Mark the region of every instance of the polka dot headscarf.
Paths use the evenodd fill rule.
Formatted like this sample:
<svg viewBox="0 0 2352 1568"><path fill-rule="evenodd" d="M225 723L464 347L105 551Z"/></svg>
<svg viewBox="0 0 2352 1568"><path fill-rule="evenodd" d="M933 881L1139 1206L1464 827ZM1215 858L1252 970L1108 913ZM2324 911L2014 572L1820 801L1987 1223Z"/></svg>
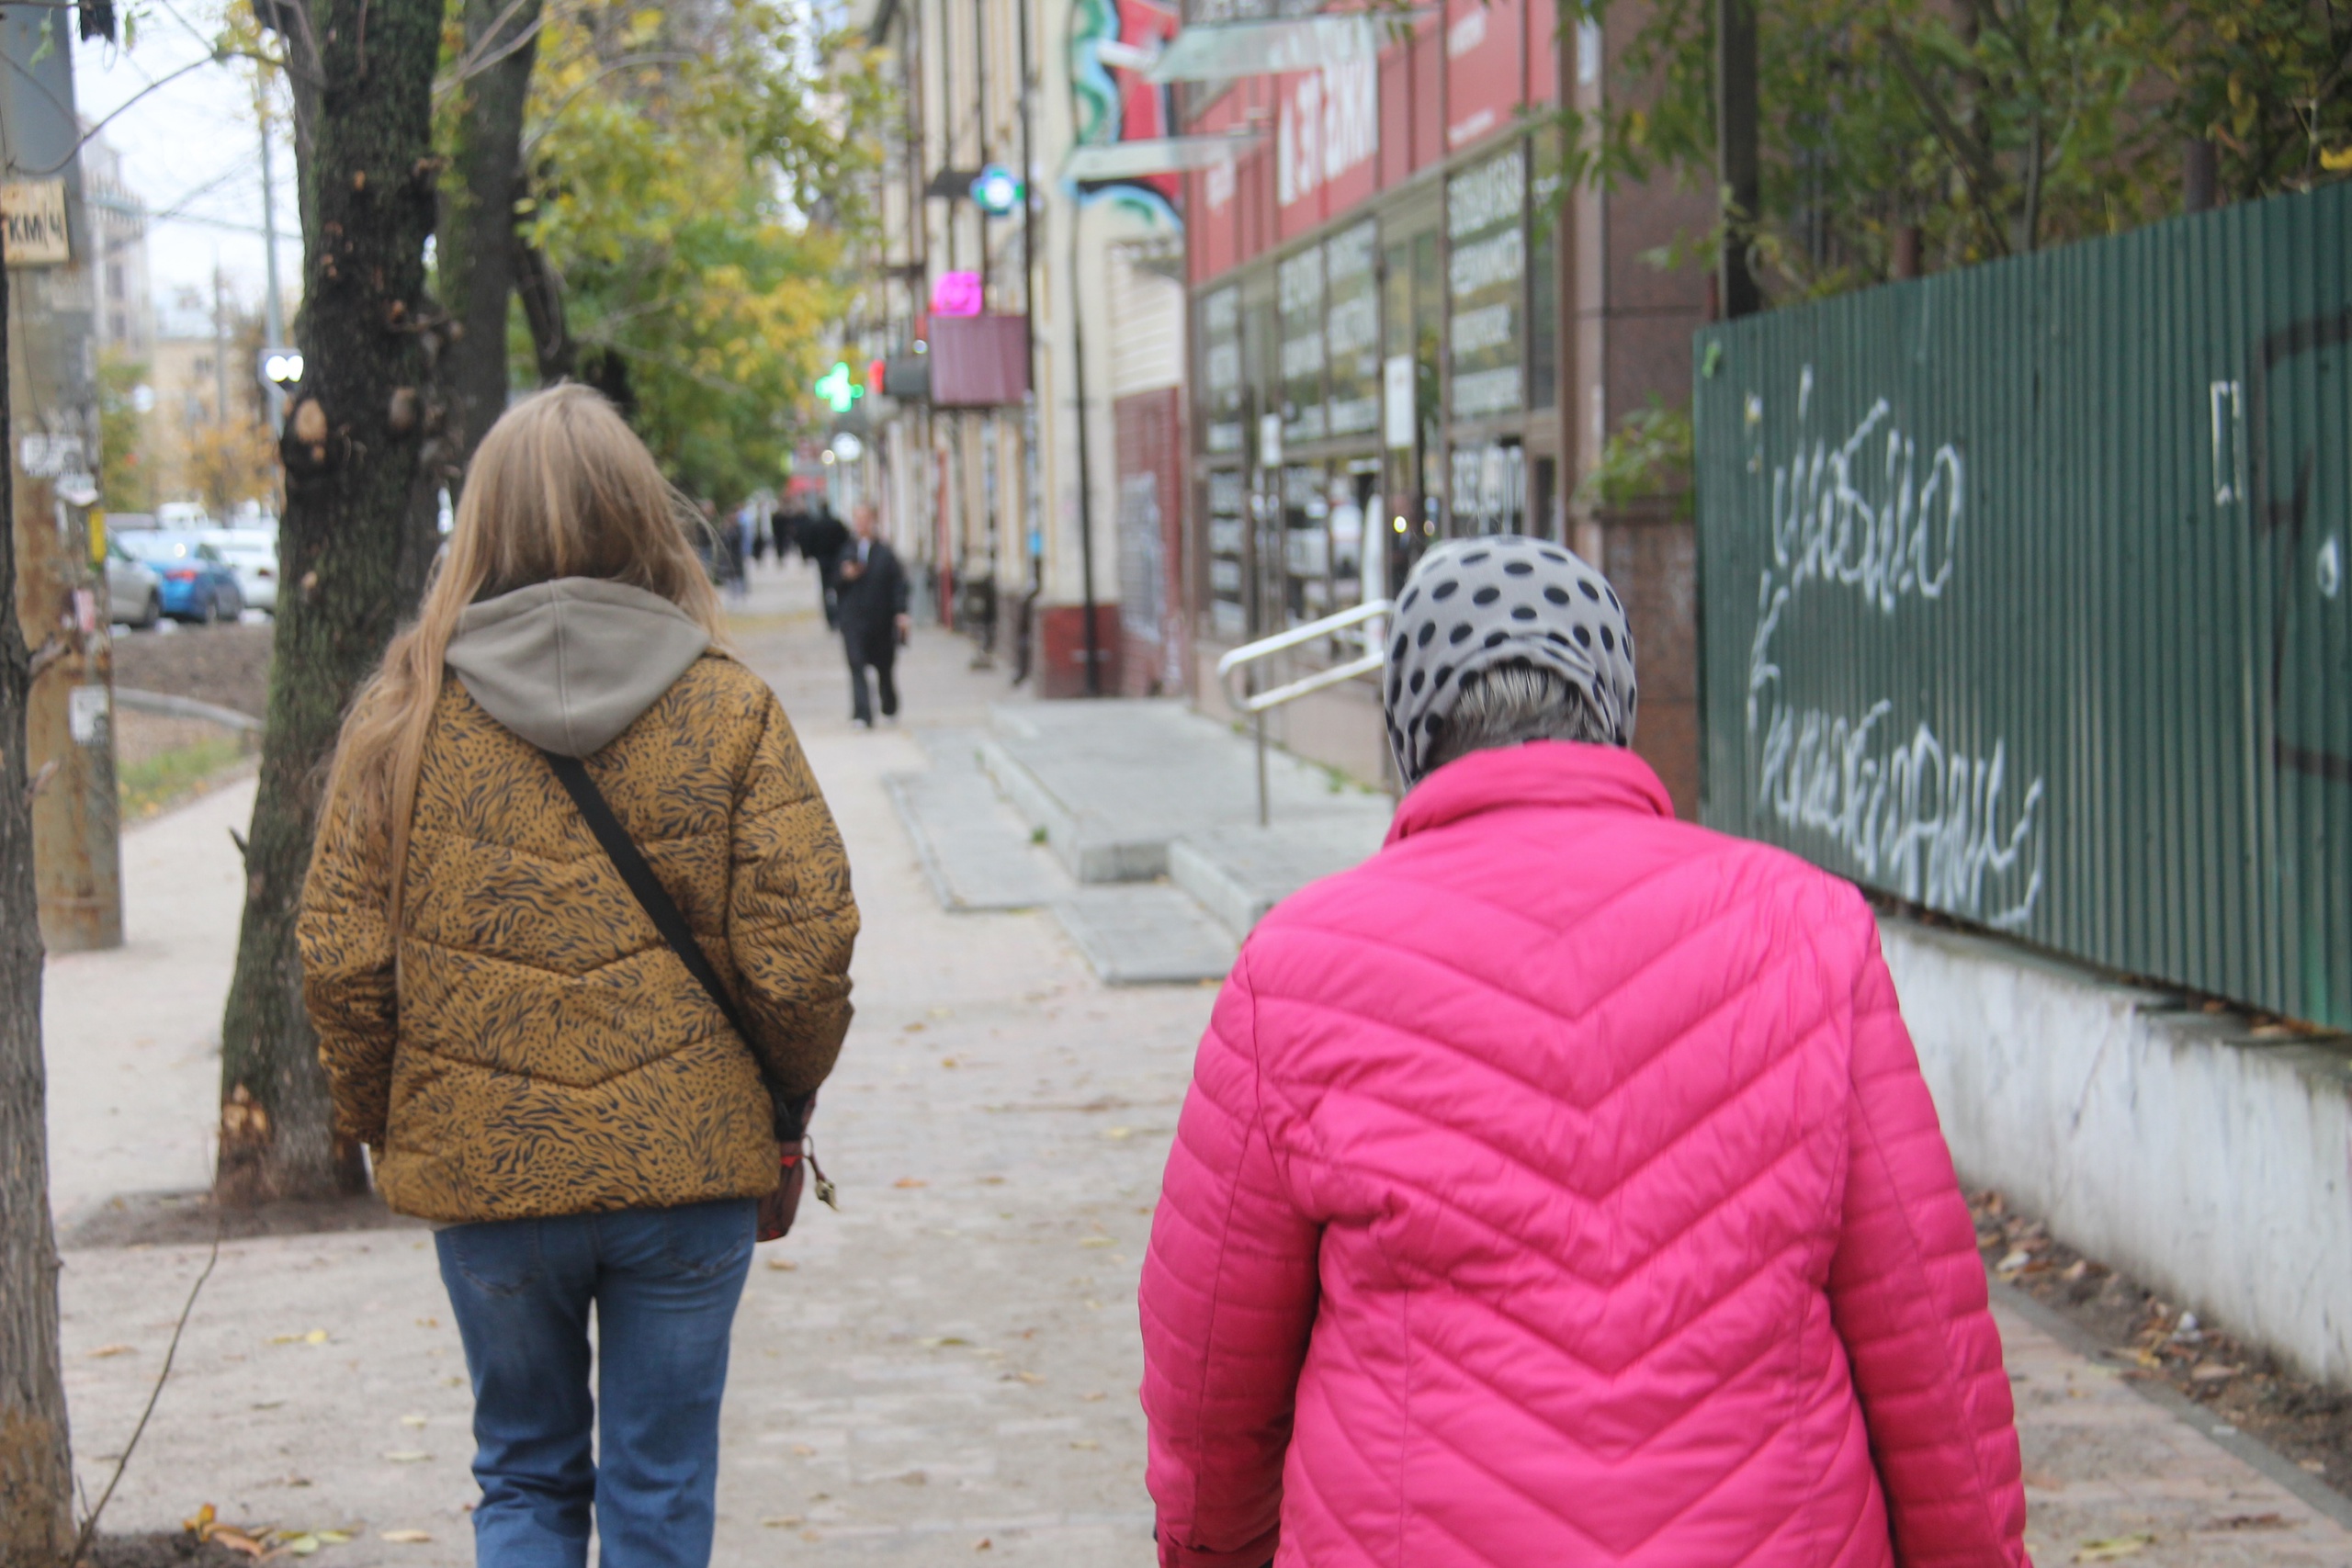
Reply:
<svg viewBox="0 0 2352 1568"><path fill-rule="evenodd" d="M1497 536L1445 542L1428 551L1410 576L1395 615L1385 692L1390 744L1404 783L1409 788L1427 773L1431 744L1453 707L1464 676L1514 661L1555 672L1585 696L1618 746L1630 744L1634 729L1636 701L1634 650L1621 604L1600 573L1558 545L1516 536Z"/></svg>

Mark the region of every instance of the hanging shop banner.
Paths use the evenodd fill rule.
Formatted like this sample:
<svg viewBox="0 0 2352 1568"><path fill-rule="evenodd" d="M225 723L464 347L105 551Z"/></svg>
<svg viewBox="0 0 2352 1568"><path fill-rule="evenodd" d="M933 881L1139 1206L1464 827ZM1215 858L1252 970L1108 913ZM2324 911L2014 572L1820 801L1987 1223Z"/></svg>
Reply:
<svg viewBox="0 0 2352 1568"><path fill-rule="evenodd" d="M1323 248L1327 303L1328 434L1333 437L1370 434L1379 424L1381 373L1379 302L1375 260L1377 222L1368 220L1328 240Z"/></svg>
<svg viewBox="0 0 2352 1568"><path fill-rule="evenodd" d="M1525 152L1516 146L1452 179L1448 187L1450 353L1453 378L1452 417L1475 421L1523 408L1521 306L1526 252L1524 222Z"/></svg>

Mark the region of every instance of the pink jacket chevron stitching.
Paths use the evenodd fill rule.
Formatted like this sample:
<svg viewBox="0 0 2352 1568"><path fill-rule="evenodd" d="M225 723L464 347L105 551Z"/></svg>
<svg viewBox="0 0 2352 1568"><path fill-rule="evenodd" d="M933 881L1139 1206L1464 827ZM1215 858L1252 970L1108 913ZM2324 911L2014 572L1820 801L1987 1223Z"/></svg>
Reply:
<svg viewBox="0 0 2352 1568"><path fill-rule="evenodd" d="M1382 853L1285 901L1254 931L1216 1003L1171 1152L1140 1292L1150 1469L1162 1564L1177 1568L1522 1568L1563 1563L1691 1568L2026 1568L2023 1493L2011 1398L1970 1219L1864 903L1850 886L1781 852L1676 822L1656 775L1624 750L1543 741L1471 755L1439 770L1405 798Z"/></svg>

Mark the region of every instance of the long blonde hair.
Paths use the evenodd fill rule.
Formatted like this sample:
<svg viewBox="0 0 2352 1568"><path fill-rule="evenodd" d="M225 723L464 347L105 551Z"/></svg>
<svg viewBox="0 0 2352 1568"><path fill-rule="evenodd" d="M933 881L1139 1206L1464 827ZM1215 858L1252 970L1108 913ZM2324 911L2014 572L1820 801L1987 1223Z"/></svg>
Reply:
<svg viewBox="0 0 2352 1568"><path fill-rule="evenodd" d="M344 722L321 816L321 831L339 807L356 809L368 828L390 833L390 923L396 933L401 922L405 863L423 752L442 687L445 655L461 613L476 601L560 577L588 577L626 583L666 597L721 641L721 613L707 572L688 543L688 530L705 525L663 478L646 446L603 396L585 387L562 385L528 396L507 410L479 443L456 512L453 531L425 590L416 620L391 638L378 671L360 688Z"/></svg>

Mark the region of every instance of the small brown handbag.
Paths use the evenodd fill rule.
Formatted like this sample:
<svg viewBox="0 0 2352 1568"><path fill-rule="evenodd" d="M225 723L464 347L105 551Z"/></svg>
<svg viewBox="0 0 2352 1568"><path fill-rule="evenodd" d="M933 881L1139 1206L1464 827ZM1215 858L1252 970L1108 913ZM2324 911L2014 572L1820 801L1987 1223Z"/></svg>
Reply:
<svg viewBox="0 0 2352 1568"><path fill-rule="evenodd" d="M771 1077L739 1011L669 892L662 886L580 760L546 750L543 755L577 806L590 829L667 945L718 1007L753 1059L771 1097L781 1164L778 1182L758 1206L758 1241L779 1239L790 1232L808 1178L814 1174L816 1196L827 1206L838 1210L835 1189L818 1164L808 1123L815 1109L816 1093L787 1100Z"/></svg>

